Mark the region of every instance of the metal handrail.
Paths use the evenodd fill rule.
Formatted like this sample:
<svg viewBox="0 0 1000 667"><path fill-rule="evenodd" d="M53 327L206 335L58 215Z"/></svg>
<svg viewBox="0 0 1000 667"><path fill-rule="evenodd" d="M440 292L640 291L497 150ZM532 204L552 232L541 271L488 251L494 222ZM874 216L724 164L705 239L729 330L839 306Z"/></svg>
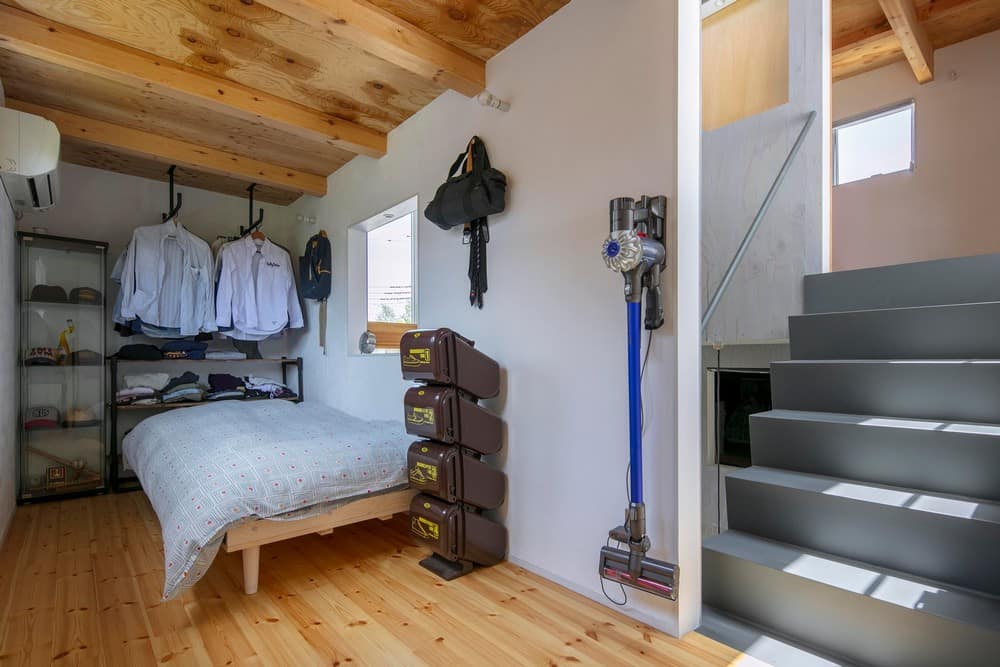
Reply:
<svg viewBox="0 0 1000 667"><path fill-rule="evenodd" d="M762 203L752 222L731 261L719 285L713 295L703 315L701 322L701 333L704 334L709 321L713 315L749 247L789 169L818 113L814 110L809 113L804 125Z"/></svg>

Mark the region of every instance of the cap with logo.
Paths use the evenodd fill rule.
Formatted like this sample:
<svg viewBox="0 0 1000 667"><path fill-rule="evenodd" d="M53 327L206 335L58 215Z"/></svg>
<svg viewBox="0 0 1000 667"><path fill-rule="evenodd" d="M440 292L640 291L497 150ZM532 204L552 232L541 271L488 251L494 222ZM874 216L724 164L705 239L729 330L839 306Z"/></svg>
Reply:
<svg viewBox="0 0 1000 667"><path fill-rule="evenodd" d="M33 429L56 428L59 426L59 411L55 407L49 406L28 407L25 412L24 428L29 430Z"/></svg>
<svg viewBox="0 0 1000 667"><path fill-rule="evenodd" d="M50 366L59 364L59 354L56 349L48 347L37 347L30 349L28 354L25 358L24 365L46 365Z"/></svg>

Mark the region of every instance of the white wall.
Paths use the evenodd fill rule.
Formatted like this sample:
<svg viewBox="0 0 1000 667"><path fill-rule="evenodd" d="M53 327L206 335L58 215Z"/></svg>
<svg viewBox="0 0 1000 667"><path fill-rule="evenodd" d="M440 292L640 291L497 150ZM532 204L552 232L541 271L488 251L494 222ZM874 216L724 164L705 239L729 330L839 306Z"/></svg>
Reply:
<svg viewBox="0 0 1000 667"><path fill-rule="evenodd" d="M789 103L702 134L702 269L703 307L707 305L811 110L819 112L816 120L706 332L706 340L728 344L787 340L787 315L802 313L802 276L823 270L824 222L829 181L825 166L828 153L826 131L829 121L827 98L829 87L829 0L789 0Z"/></svg>
<svg viewBox="0 0 1000 667"><path fill-rule="evenodd" d="M488 63L489 90L512 103L508 114L485 108L459 94L446 93L390 134L389 154L380 160L356 159L331 177L325 199L305 199L294 208L317 217L334 245L334 285L329 307L328 354L321 356L313 327L297 349L306 359L307 395L363 417L401 419L403 389L397 356L354 356L357 333L347 329L347 227L418 193L422 210L472 134L485 139L494 166L506 172L510 183L508 211L491 219L492 240L488 247L490 288L482 312L468 307L467 252L458 229L445 234L422 218L419 224L419 310L421 327L448 326L472 338L506 370L505 391L490 403L507 424L506 447L498 462L510 476L509 498L502 513L510 529L510 559L604 602L595 568L608 529L622 521L627 446L624 303L621 278L605 269L599 250L608 228L608 199L620 195L677 194L677 5L656 0L575 0ZM697 310L698 103L682 120L687 124L681 165L685 171L678 270L684 279L679 300L692 368L683 381L695 398L689 421L677 420L677 339L667 331L655 335L645 382L647 501L655 557L674 560L683 552L682 614L678 621L677 606L634 593L628 611L671 632L686 631L697 625L700 593L699 528L698 388L697 337L690 315ZM698 52L697 5L684 8L686 48ZM697 95L697 56L684 82L691 87L686 104ZM299 246L315 230L299 229ZM692 495L678 503L678 492ZM315 319L315 303L307 311Z"/></svg>
<svg viewBox="0 0 1000 667"><path fill-rule="evenodd" d="M17 342L18 337L15 287L17 283L16 243L14 229L14 214L9 204L5 190L0 186L0 313L4 314L0 319L0 546L7 532L15 507L17 468L16 469L18 394Z"/></svg>
<svg viewBox="0 0 1000 667"><path fill-rule="evenodd" d="M1000 251L1000 237L996 201L996 175L1000 167L1000 126L997 122L997 108L1000 103L1000 30L935 51L935 81L919 86L905 61L836 83L833 88L833 114L837 120L912 98L916 100L916 171L879 176L833 188L833 266L840 270Z"/></svg>

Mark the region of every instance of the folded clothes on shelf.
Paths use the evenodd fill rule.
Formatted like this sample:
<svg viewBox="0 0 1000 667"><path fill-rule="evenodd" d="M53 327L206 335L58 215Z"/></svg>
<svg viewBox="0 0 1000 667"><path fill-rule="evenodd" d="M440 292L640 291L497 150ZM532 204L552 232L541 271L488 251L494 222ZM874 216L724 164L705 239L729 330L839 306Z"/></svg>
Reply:
<svg viewBox="0 0 1000 667"><path fill-rule="evenodd" d="M163 390L167 385L170 380L169 374L160 372L152 372L154 373L131 374L124 375L124 383L126 388L130 389L142 387L149 388L156 390Z"/></svg>
<svg viewBox="0 0 1000 667"><path fill-rule="evenodd" d="M239 390L241 391L245 389L245 382L240 378L229 374L221 373L213 373L208 375L208 382L212 392Z"/></svg>
<svg viewBox="0 0 1000 667"><path fill-rule="evenodd" d="M161 398L162 403L195 402L203 401L205 393L203 388L198 385L182 385L169 392L164 393Z"/></svg>
<svg viewBox="0 0 1000 667"><path fill-rule="evenodd" d="M130 344L122 347L118 350L117 355L119 359L152 361L161 360L163 356L162 352L155 346L148 344Z"/></svg>
<svg viewBox="0 0 1000 667"><path fill-rule="evenodd" d="M286 385L273 379L255 376L248 376L244 379L247 389L247 396L250 398L292 398L296 396Z"/></svg>
<svg viewBox="0 0 1000 667"><path fill-rule="evenodd" d="M171 391L182 385L196 384L199 380L199 376L193 372L187 371L180 375L169 379L161 389L165 392Z"/></svg>
<svg viewBox="0 0 1000 667"><path fill-rule="evenodd" d="M154 403L158 401L158 393L154 388L140 386L121 390L116 393L115 399L117 405L125 405L136 404L143 400L152 399Z"/></svg>
<svg viewBox="0 0 1000 667"><path fill-rule="evenodd" d="M221 351L211 350L213 351L206 351L205 358L209 360L244 360L248 357L245 353L233 350L234 351Z"/></svg>
<svg viewBox="0 0 1000 667"><path fill-rule="evenodd" d="M227 400L240 400L246 398L246 392L242 389L234 389L232 390L226 390L214 391L206 395L206 399L210 401Z"/></svg>
<svg viewBox="0 0 1000 667"><path fill-rule="evenodd" d="M176 359L180 359L201 360L205 359L207 344L203 342L183 340L175 340L163 344L160 348L165 358Z"/></svg>

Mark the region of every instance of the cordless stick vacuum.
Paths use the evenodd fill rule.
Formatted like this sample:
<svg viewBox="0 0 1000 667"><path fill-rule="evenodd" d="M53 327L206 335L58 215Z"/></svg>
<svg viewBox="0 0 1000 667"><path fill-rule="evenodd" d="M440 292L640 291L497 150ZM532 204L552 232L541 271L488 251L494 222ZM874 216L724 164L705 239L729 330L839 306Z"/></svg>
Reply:
<svg viewBox="0 0 1000 667"><path fill-rule="evenodd" d="M610 201L610 233L603 245L602 254L608 267L624 276L624 294L627 305L629 430L629 504L623 524L609 531L609 540L627 546L627 550L606 545L600 549L599 574L604 579L639 589L658 596L676 600L678 571L676 566L645 556L652 545L646 533L645 509L643 497L641 373L640 356L642 321L642 300L645 292L646 305L644 323L646 330L655 330L663 325L663 309L660 283L666 260L664 243L666 196L641 196L638 201L631 198L617 198Z"/></svg>

